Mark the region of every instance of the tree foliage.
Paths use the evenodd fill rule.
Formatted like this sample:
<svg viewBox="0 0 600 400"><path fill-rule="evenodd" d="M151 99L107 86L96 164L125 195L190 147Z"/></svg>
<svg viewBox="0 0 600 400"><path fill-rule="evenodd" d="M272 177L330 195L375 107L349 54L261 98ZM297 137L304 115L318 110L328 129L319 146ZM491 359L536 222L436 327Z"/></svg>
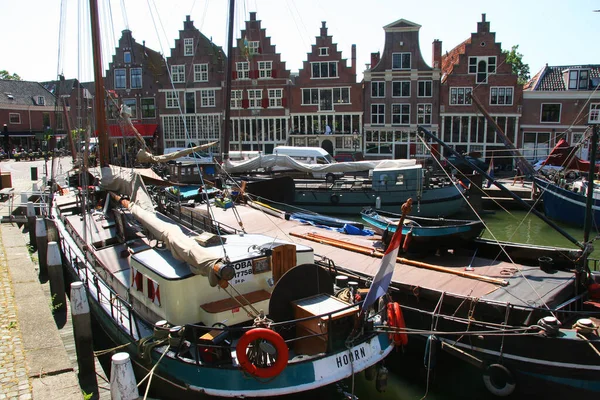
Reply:
<svg viewBox="0 0 600 400"><path fill-rule="evenodd" d="M0 70L0 79L7 80L15 80L19 81L22 80L20 76L18 74L14 73L12 75L6 70Z"/></svg>
<svg viewBox="0 0 600 400"><path fill-rule="evenodd" d="M514 45L510 51L504 50L501 52L506 55L506 62L511 65L513 73L517 75L519 84L525 84L530 78L530 69L528 64L523 63L522 59L523 55L517 51L519 46L520 45Z"/></svg>

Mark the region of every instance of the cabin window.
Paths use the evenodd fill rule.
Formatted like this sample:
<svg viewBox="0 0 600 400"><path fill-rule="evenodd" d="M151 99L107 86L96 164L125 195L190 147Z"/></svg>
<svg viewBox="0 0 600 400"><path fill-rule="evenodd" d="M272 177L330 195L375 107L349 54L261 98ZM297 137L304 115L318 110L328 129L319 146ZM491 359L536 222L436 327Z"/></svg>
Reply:
<svg viewBox="0 0 600 400"><path fill-rule="evenodd" d="M591 103L590 106L589 116L588 123L600 123L600 103Z"/></svg>
<svg viewBox="0 0 600 400"><path fill-rule="evenodd" d="M114 85L115 89L125 89L126 87L126 70L124 69L115 69L114 72L114 81L115 79Z"/></svg>
<svg viewBox="0 0 600 400"><path fill-rule="evenodd" d="M540 122L545 123L556 123L560 122L561 104L541 104L541 111Z"/></svg>
<svg viewBox="0 0 600 400"><path fill-rule="evenodd" d="M471 97L472 87L450 87L450 105L471 105L472 103Z"/></svg>
<svg viewBox="0 0 600 400"><path fill-rule="evenodd" d="M392 82L392 97L410 97L411 95L411 88L410 81L395 81L397 82Z"/></svg>
<svg viewBox="0 0 600 400"><path fill-rule="evenodd" d="M194 54L193 38L184 38L184 55L187 56L193 56Z"/></svg>
<svg viewBox="0 0 600 400"><path fill-rule="evenodd" d="M202 64L194 64L194 81L197 82L207 82L208 80L208 66L207 62Z"/></svg>
<svg viewBox="0 0 600 400"><path fill-rule="evenodd" d="M137 89L142 88L142 69L140 68L132 68L130 72L131 77L130 75L131 87L133 89Z"/></svg>
<svg viewBox="0 0 600 400"><path fill-rule="evenodd" d="M434 81L429 80L427 81L418 81L418 97L432 97L432 82Z"/></svg>
<svg viewBox="0 0 600 400"><path fill-rule="evenodd" d="M156 118L155 99L153 98L142 98L141 101L141 108L142 118Z"/></svg>
<svg viewBox="0 0 600 400"><path fill-rule="evenodd" d="M402 52L404 53L393 53L392 56L392 69L410 69L411 67L411 53L407 52Z"/></svg>
<svg viewBox="0 0 600 400"><path fill-rule="evenodd" d="M204 89L200 91L201 101L201 107L215 107L215 90L213 89Z"/></svg>
<svg viewBox="0 0 600 400"><path fill-rule="evenodd" d="M492 87L490 90L490 105L513 105L513 87Z"/></svg>
<svg viewBox="0 0 600 400"><path fill-rule="evenodd" d="M172 65L171 68L172 82L175 83L185 83L185 65Z"/></svg>
<svg viewBox="0 0 600 400"><path fill-rule="evenodd" d="M377 98L380 97L385 97L385 82L383 81L374 81L370 83L372 88L371 97Z"/></svg>

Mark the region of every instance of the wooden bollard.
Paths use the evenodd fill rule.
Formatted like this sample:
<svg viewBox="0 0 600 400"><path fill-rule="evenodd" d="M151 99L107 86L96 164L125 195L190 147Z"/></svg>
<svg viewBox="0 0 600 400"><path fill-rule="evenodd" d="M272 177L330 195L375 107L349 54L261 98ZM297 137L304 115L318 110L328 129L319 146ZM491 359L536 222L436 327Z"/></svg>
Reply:
<svg viewBox="0 0 600 400"><path fill-rule="evenodd" d="M135 377L129 355L128 353L123 352L117 353L112 356L110 383L111 399L116 400L133 400L138 399L139 395Z"/></svg>
<svg viewBox="0 0 600 400"><path fill-rule="evenodd" d="M52 298L52 307L57 310L66 311L66 302L65 287L63 275L61 256L59 247L57 242L53 241L48 243L47 248L47 260L48 276Z"/></svg>
<svg viewBox="0 0 600 400"><path fill-rule="evenodd" d="M35 230L36 226L35 221L36 219L34 203L32 201L28 201L27 204L27 215L26 213L27 218L29 235L30 240L30 244L33 248L37 248Z"/></svg>
<svg viewBox="0 0 600 400"><path fill-rule="evenodd" d="M36 240L38 255L38 259L40 270L39 274L41 279L46 279L48 275L47 260L47 233L45 219L42 217L37 217L36 220Z"/></svg>
<svg viewBox="0 0 600 400"><path fill-rule="evenodd" d="M93 351L93 340L91 324L90 310L85 287L82 282L73 282L71 285L70 298L72 321L79 371L79 376L81 380L87 380L96 379L95 368L95 361Z"/></svg>

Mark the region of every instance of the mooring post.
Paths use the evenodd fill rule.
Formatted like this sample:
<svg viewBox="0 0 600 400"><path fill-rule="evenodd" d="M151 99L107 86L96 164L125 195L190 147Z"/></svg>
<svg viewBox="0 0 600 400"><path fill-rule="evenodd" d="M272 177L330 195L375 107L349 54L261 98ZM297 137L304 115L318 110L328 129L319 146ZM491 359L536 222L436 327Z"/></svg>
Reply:
<svg viewBox="0 0 600 400"><path fill-rule="evenodd" d="M26 213L28 225L29 236L30 240L30 244L33 248L37 248L35 230L36 226L35 219L36 219L34 203L32 201L28 201L27 204L27 213Z"/></svg>
<svg viewBox="0 0 600 400"><path fill-rule="evenodd" d="M138 399L139 394L129 354L124 352L113 354L112 358L110 382L111 399L118 400L133 400Z"/></svg>
<svg viewBox="0 0 600 400"><path fill-rule="evenodd" d="M48 243L47 248L47 261L48 275L52 300L52 307L57 310L66 311L66 302L65 287L63 275L61 256L59 247L57 242L53 241Z"/></svg>
<svg viewBox="0 0 600 400"><path fill-rule="evenodd" d="M45 221L45 217L36 217L36 240L38 255L38 260L40 269L39 274L41 279L46 279L48 275L47 260L47 233Z"/></svg>
<svg viewBox="0 0 600 400"><path fill-rule="evenodd" d="M95 361L93 351L93 340L91 324L90 310L85 288L83 282L75 282L71 283L70 299L72 322L78 363L80 380L96 380L95 367Z"/></svg>

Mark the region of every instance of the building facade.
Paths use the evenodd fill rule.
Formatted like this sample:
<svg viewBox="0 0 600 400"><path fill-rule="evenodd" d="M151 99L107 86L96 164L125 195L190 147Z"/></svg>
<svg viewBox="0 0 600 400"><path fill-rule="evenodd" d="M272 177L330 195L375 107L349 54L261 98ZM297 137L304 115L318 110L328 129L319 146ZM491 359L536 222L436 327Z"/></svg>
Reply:
<svg viewBox="0 0 600 400"><path fill-rule="evenodd" d="M485 157L488 162L494 157L494 165L502 169L512 169L513 160L503 141L496 133L493 125L488 122L472 99L472 95L493 118L510 141L518 148L519 144L518 131L519 122L522 112L522 100L523 94L522 85L517 83L518 76L513 73L511 65L506 62L506 58L502 51L501 44L495 41L495 33L490 31L490 25L483 14L482 19L477 25L477 31L469 38L442 56L442 83L440 95L441 102L440 111L440 137L460 153L469 153L477 157Z"/></svg>
<svg viewBox="0 0 600 400"><path fill-rule="evenodd" d="M365 156L369 158L419 158L429 156L430 151L416 136L417 125L422 125L437 133L439 124L438 118L439 114L440 72L439 63L432 68L426 63L421 54L419 42L420 25L401 19L384 27L385 35L385 43L383 53L372 53L370 68L364 72L364 100L365 104L364 141Z"/></svg>
<svg viewBox="0 0 600 400"><path fill-rule="evenodd" d="M297 76L291 91L291 128L289 132L289 143L294 146L322 147L331 154L361 150L361 138L363 122L363 104L362 85L356 81L356 46L352 44L351 55L351 63L347 66L347 60L342 58L342 52L337 50L337 45L327 31L326 22L322 22L319 35Z"/></svg>

